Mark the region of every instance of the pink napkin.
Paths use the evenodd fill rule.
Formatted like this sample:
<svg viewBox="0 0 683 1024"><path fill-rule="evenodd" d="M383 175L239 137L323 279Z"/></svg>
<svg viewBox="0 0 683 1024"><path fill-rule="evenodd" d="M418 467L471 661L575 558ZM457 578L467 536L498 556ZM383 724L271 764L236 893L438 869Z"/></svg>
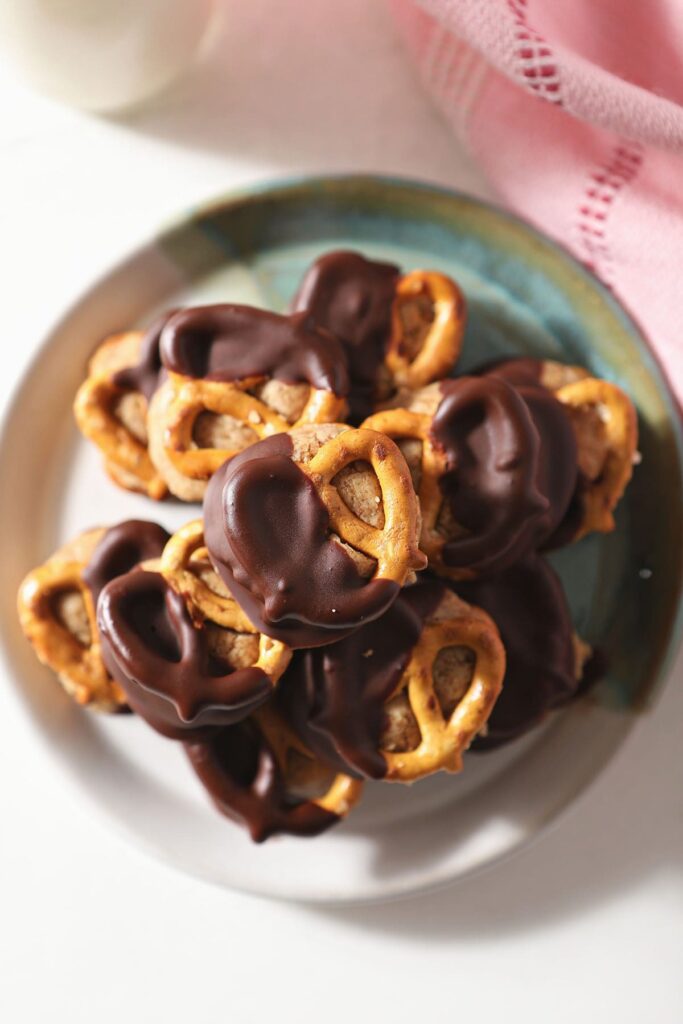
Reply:
<svg viewBox="0 0 683 1024"><path fill-rule="evenodd" d="M429 91L505 203L564 244L614 290L646 331L668 372L679 399L683 399L683 8L681 0L391 0L397 20Z"/></svg>

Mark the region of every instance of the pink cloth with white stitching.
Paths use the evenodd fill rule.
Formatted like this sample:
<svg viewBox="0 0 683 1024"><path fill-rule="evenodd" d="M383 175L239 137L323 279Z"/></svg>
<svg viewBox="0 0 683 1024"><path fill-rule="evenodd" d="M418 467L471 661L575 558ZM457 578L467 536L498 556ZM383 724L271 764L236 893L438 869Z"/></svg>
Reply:
<svg viewBox="0 0 683 1024"><path fill-rule="evenodd" d="M504 202L563 243L611 287L644 327L668 372L680 401L683 389L683 0L391 0L401 31L415 57L423 81Z"/></svg>

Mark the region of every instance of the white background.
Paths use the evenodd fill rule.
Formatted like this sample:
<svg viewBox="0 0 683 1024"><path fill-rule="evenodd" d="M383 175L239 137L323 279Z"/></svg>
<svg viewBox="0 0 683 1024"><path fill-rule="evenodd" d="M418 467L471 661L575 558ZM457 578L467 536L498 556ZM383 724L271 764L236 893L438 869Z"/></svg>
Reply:
<svg viewBox="0 0 683 1024"><path fill-rule="evenodd" d="M54 769L4 679L0 686L0 1020L9 1024L153 1021L308 1021L473 1019L482 1024L501 1021L678 1024L683 1018L683 772L682 768L683 672L678 675L606 772L553 831L507 863L440 894L389 906L327 911L270 903L214 889L151 862L96 822ZM0 78L0 208L3 400L43 332L90 278L168 217L233 186L300 171L361 170L413 175L487 194L485 187L422 95L383 9L365 0L249 0L236 7L210 58L161 98L127 118L98 120L60 108Z"/></svg>

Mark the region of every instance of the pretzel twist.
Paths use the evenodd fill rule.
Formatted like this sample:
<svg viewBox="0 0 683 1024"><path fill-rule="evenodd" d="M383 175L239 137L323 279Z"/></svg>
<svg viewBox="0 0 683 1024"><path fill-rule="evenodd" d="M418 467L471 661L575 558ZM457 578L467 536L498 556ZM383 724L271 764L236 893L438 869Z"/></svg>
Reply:
<svg viewBox="0 0 683 1024"><path fill-rule="evenodd" d="M161 557L159 570L174 591L184 598L191 619L199 624L208 621L235 632L253 634L258 632L233 598L227 594L220 594L210 588L193 570L200 562L209 562L209 555L204 543L203 524L199 518L187 524L173 535L166 545ZM263 634L259 634L259 656L253 667L262 669L275 685L288 666L292 655L289 647Z"/></svg>
<svg viewBox="0 0 683 1024"><path fill-rule="evenodd" d="M161 573L174 590L185 598L192 615L195 611L200 619L211 621L223 627L242 632L255 634L257 630L230 595L217 593L194 571L200 563L210 561L204 541L203 524L200 518L185 525L170 538L162 553L160 565Z"/></svg>
<svg viewBox="0 0 683 1024"><path fill-rule="evenodd" d="M465 326L465 301L462 293L454 281L442 274L434 271L415 270L399 278L392 307L392 330L385 358L385 363L398 387L416 389L446 376L455 364L460 354ZM407 348L401 310L404 303L425 296L433 307L433 320L416 356L411 360Z"/></svg>
<svg viewBox="0 0 683 1024"><path fill-rule="evenodd" d="M597 410L603 425L606 450L603 465L597 479L589 480L587 485L581 492L582 520L574 541L593 531L610 532L615 528L614 511L632 475L638 440L637 416L633 404L624 392L612 383L595 378L585 378L560 388L556 393L557 400L576 411L576 418L571 418L577 435L580 465L582 441L579 423L582 410Z"/></svg>
<svg viewBox="0 0 683 1024"><path fill-rule="evenodd" d="M105 457L105 464L112 479L129 489L139 490L155 500L161 500L167 493L166 485L157 472L151 460L146 446L113 412L114 403L127 392L114 383L115 372L133 363L144 336L142 332L128 332L108 338L99 348L90 362L88 376L79 388L74 401L74 415L81 433L98 447Z"/></svg>
<svg viewBox="0 0 683 1024"><path fill-rule="evenodd" d="M400 408L377 412L362 423L362 429L369 429L385 435L396 442L403 440L419 440L422 446L421 461L421 476L417 492L421 514L420 547L431 563L438 563L441 571L448 571L441 564L441 556L446 539L437 529L439 513L444 500L439 484L439 480L447 468L445 455L441 449L434 444L431 438L432 417L426 413L419 413Z"/></svg>
<svg viewBox="0 0 683 1024"><path fill-rule="evenodd" d="M373 429L347 429L325 443L308 463L301 464L300 468L314 481L320 497L328 511L332 530L344 541L377 562L376 577L394 581L403 586L410 571L424 569L427 560L414 540L418 536L419 510L409 471L398 448L389 438ZM352 512L343 500L333 482L334 478L343 468L356 461L368 462L376 474L380 489L385 519L384 528L373 527Z"/></svg>
<svg viewBox="0 0 683 1024"><path fill-rule="evenodd" d="M311 762L311 766L315 765L317 759L269 703L256 710L252 717L269 746L285 779L287 778L288 757L293 750ZM333 778L326 792L320 796L310 799L310 803L339 817L345 817L361 797L364 783L343 773L337 773Z"/></svg>
<svg viewBox="0 0 683 1024"><path fill-rule="evenodd" d="M491 619L479 609L470 609L462 617L429 623L425 626L402 678L399 692L404 689L421 735L418 747L406 752L382 752L387 764L386 779L390 781L410 782L440 770L455 772L462 770L462 756L485 723L501 690L505 669L505 653L496 628ZM444 718L434 687L433 666L441 649L456 645L470 648L475 654L475 667L469 686L448 719Z"/></svg>
<svg viewBox="0 0 683 1024"><path fill-rule="evenodd" d="M244 445L227 448L198 448L193 440L193 430L198 416L204 412L229 416L254 432L259 440L310 423L334 422L343 416L346 408L345 400L328 391L311 388L305 405L295 423L290 423L281 414L247 391L264 382L264 377L255 377L229 383L187 378L172 374L165 387L174 390L163 414L163 442L167 457L179 472L193 480L207 480L223 463L243 449Z"/></svg>
<svg viewBox="0 0 683 1024"><path fill-rule="evenodd" d="M72 698L81 705L90 705L101 710L113 710L126 704L125 695L119 684L111 679L103 663L94 603L91 592L83 580L83 563L55 557L26 576L19 590L18 608L21 625L41 662L53 669ZM59 592L77 591L83 601L90 633L90 643L86 648L56 616L50 602Z"/></svg>

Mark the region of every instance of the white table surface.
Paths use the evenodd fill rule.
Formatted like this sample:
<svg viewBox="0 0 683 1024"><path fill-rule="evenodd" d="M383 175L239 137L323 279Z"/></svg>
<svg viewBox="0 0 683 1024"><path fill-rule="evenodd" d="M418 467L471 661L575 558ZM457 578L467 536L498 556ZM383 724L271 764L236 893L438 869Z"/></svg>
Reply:
<svg viewBox="0 0 683 1024"><path fill-rule="evenodd" d="M439 894L382 907L328 911L267 902L216 889L175 873L126 845L88 812L54 769L4 678L0 683L0 1020L11 1023L231 1022L389 1020L395 1023L471 1017L478 1021L678 1023L683 1019L683 787L682 783L683 661L675 677L609 768L554 829L508 862ZM423 96L381 6L362 0L250 0L235 9L211 59L143 110L115 120L99 120L59 107L0 77L0 152L4 401L47 326L92 277L166 218L234 186L301 171L364 170L419 176L486 195L486 188Z"/></svg>

